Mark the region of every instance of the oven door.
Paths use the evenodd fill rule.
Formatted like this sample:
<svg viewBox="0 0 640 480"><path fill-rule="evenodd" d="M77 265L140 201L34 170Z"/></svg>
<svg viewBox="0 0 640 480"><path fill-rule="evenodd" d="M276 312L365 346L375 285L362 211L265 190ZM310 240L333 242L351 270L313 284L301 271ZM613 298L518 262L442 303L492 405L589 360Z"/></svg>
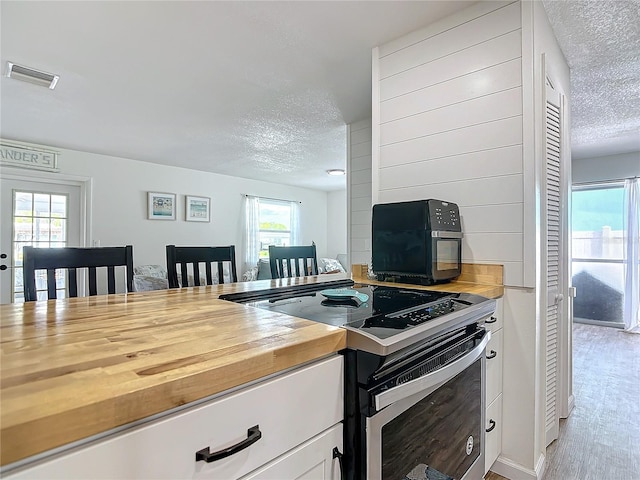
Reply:
<svg viewBox="0 0 640 480"><path fill-rule="evenodd" d="M440 369L406 384L391 389L377 396L375 400L376 405L388 405L370 417L366 418L366 443L367 479L373 480L432 479L442 480L453 479L457 480L482 478L484 473L485 371L485 353L490 334L487 332L481 342L463 357Z"/></svg>

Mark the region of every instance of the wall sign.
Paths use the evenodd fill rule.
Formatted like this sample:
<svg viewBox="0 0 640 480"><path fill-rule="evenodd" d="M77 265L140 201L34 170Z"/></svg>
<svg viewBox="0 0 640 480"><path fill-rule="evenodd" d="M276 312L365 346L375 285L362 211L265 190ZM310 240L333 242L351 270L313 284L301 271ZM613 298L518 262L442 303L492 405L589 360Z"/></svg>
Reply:
<svg viewBox="0 0 640 480"><path fill-rule="evenodd" d="M57 160L57 152L41 149L13 144L3 141L0 144L0 164L5 165L15 166L32 169L52 171L58 171Z"/></svg>

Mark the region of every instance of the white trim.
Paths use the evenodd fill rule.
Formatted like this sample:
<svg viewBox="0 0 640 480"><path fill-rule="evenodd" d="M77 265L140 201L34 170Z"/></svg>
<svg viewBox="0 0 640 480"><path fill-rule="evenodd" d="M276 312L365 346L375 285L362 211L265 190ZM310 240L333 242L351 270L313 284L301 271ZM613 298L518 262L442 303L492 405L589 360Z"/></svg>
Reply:
<svg viewBox="0 0 640 480"><path fill-rule="evenodd" d="M564 411L561 412L561 417L564 418L568 418L569 416L572 412L575 406L575 398L573 394L571 394L567 400L566 408L566 412Z"/></svg>
<svg viewBox="0 0 640 480"><path fill-rule="evenodd" d="M379 47L372 48L372 117L371 121L372 131L372 171L371 175L372 197L371 201L372 206L378 202L380 181L379 180L380 150L380 66Z"/></svg>
<svg viewBox="0 0 640 480"><path fill-rule="evenodd" d="M351 221L352 217L352 206L351 195L352 191L351 178L352 167L351 164L352 160L351 153L351 135L352 125L347 123L346 128L346 167L347 171L346 186L346 212L347 254L347 267L343 266L349 273L351 271L352 231Z"/></svg>
<svg viewBox="0 0 640 480"><path fill-rule="evenodd" d="M88 177L64 174L32 170L16 169L4 166L0 168L0 178L4 179L31 182L35 181L43 183L77 186L80 190L80 223L79 227L80 233L80 242L81 246L90 246L92 241L92 199L93 179Z"/></svg>
<svg viewBox="0 0 640 480"><path fill-rule="evenodd" d="M522 153L523 163L523 220L523 271L522 286L536 289L536 275L541 243L538 228L541 220L540 213L540 177L536 173L540 170L539 149L535 137L536 100L534 87L535 77L533 30L533 7L532 2L521 2L522 50L522 110L523 134L522 141L523 149Z"/></svg>
<svg viewBox="0 0 640 480"><path fill-rule="evenodd" d="M545 464L545 456L541 454L539 457L534 470L529 469L522 466L501 455L497 459L492 466L490 470L500 475L510 479L527 480L540 480L543 476Z"/></svg>
<svg viewBox="0 0 640 480"><path fill-rule="evenodd" d="M562 126L564 147L561 158L561 168L563 173L561 189L564 195L561 221L562 237L562 253L563 263L562 267L563 282L561 286L561 292L566 300L562 304L558 355L560 364L559 368L558 403L558 414L560 418L567 418L573 409L573 317L573 305L574 299L572 283L572 240L571 223L572 201L572 177L570 147L571 143L570 106L566 94L560 90L562 109Z"/></svg>

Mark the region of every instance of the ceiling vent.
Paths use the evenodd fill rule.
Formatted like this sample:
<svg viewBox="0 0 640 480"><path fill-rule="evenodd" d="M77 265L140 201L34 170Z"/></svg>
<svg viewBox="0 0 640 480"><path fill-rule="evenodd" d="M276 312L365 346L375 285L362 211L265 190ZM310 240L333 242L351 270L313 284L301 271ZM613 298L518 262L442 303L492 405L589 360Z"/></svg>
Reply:
<svg viewBox="0 0 640 480"><path fill-rule="evenodd" d="M27 67L15 64L11 62L7 62L7 71L6 76L12 78L47 87L50 89L54 89L59 79L60 76L40 71Z"/></svg>

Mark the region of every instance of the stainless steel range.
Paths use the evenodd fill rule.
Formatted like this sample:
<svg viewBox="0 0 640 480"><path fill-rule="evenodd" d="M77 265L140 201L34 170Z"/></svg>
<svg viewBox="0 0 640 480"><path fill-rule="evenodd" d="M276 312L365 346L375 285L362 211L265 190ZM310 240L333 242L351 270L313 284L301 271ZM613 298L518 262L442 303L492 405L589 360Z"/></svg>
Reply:
<svg viewBox="0 0 640 480"><path fill-rule="evenodd" d="M345 478L354 479L416 480L481 479L484 472L484 430L485 349L490 336L481 323L495 311L495 300L471 294L438 292L395 287L358 284L347 280L338 282L282 288L267 291L228 295L221 298L341 327L347 330L347 348L343 353L345 357L345 421L344 456Z"/></svg>

